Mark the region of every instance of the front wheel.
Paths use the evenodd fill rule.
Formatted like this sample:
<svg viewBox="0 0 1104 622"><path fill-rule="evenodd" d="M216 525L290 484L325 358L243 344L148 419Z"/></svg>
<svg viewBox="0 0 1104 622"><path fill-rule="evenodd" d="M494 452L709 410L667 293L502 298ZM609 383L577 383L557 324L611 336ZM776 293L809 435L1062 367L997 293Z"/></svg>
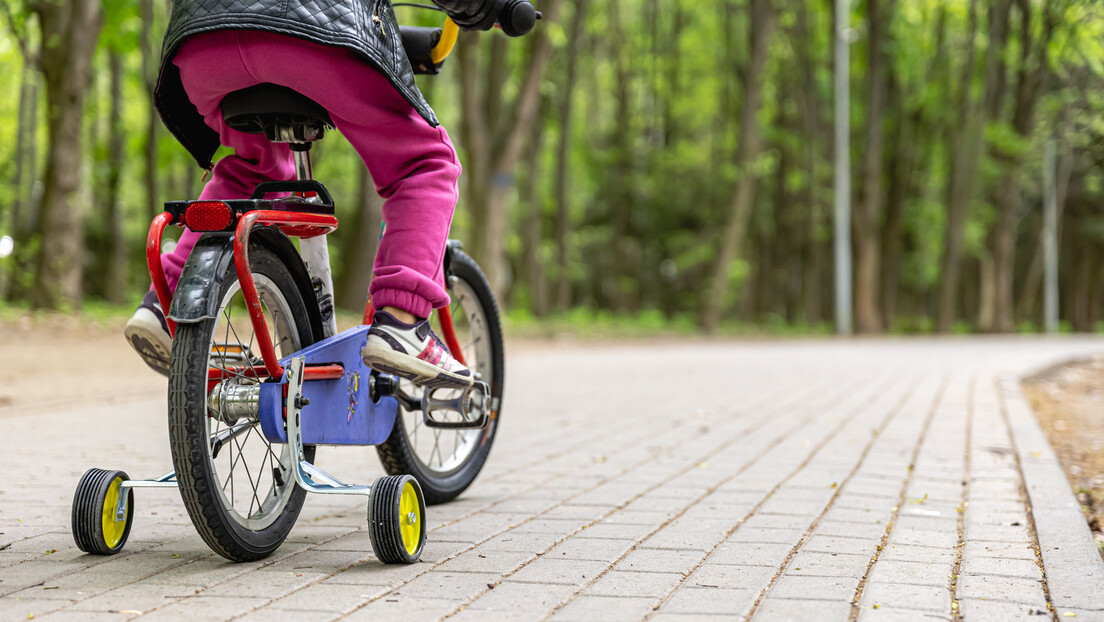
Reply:
<svg viewBox="0 0 1104 622"><path fill-rule="evenodd" d="M503 339L499 311L489 283L473 259L458 250L453 250L448 285L453 323L465 362L475 375L490 386L492 403L488 424L484 429L446 429L425 427L421 410L411 411L401 408L389 438L377 448L382 463L389 475L410 474L420 483L427 504L438 504L452 500L470 486L481 470L490 452L501 414L504 374ZM406 380L400 380L400 390L419 401L426 390ZM442 421L462 421L459 413L443 410L432 414ZM448 398L441 389L434 397Z"/></svg>
<svg viewBox="0 0 1104 622"><path fill-rule="evenodd" d="M285 540L301 509L306 492L295 484L292 472L295 458L286 443L273 445L263 436L256 416L233 417L218 410L208 399L212 387L227 380L238 386L256 385L263 375L263 363L232 261L207 295L219 297L216 316L191 324L178 324L172 350L169 398L170 447L183 501L199 534L214 551L233 561L254 561L270 555ZM265 246L250 245L249 259L270 336L280 358L315 343L308 308L284 260ZM304 459L314 461L314 447L304 447Z"/></svg>

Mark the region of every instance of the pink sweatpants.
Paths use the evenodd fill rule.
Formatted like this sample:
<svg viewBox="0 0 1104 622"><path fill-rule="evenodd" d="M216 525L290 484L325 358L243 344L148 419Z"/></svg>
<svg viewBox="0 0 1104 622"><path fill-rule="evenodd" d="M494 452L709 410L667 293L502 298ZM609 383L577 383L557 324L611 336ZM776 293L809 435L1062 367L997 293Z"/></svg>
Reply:
<svg viewBox="0 0 1104 622"><path fill-rule="evenodd" d="M179 67L183 87L209 126L219 132L221 143L235 151L217 162L200 199L248 198L261 181L295 179L294 162L288 145L271 143L262 135L245 134L224 126L219 106L223 97L233 91L268 82L292 88L326 108L334 123L364 161L381 196L386 199L383 209L385 230L375 262L370 294L375 307L395 306L423 318L450 301L443 284L443 253L457 198L457 182L461 169L454 149L443 127L432 128L383 76L351 52L282 35L253 31L219 31L195 36L184 42L173 61ZM173 253L162 257L170 288L174 288L198 234L186 230Z"/></svg>

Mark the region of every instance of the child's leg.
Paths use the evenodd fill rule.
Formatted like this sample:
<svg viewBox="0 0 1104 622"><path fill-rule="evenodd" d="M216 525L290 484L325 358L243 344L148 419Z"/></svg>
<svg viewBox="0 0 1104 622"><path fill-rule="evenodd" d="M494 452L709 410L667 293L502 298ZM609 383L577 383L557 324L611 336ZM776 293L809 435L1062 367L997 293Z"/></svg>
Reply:
<svg viewBox="0 0 1104 622"><path fill-rule="evenodd" d="M198 198L202 200L213 199L242 199L250 197L254 187L264 181L294 179L294 162L286 144L274 145L262 136L231 131L234 135L229 146L233 147L235 152L222 158L215 164L209 179ZM201 234L185 229L172 253L162 254L163 265L170 290L174 290L188 256Z"/></svg>
<svg viewBox="0 0 1104 622"><path fill-rule="evenodd" d="M372 302L377 309L391 305L424 319L435 308L449 304L443 280L443 256L457 196L457 180L461 169L453 147L444 128L432 128L381 74L351 52L267 33L237 31L241 59L259 82L271 82L292 88L326 107L337 127L366 163L379 193L386 199L383 209L385 229L376 258L371 290Z"/></svg>
<svg viewBox="0 0 1104 622"><path fill-rule="evenodd" d="M191 101L204 116L208 125L220 133L220 143L234 150L232 154L219 159L198 199L248 199L257 185L263 181L295 179L294 161L287 144L271 143L264 135L243 133L224 127L219 104L227 93L260 83L250 73L238 54L234 32L218 32L185 41L173 62L180 68L182 81ZM161 257L170 289L174 289L186 261L200 235L186 229L173 252Z"/></svg>
<svg viewBox="0 0 1104 622"><path fill-rule="evenodd" d="M234 153L219 160L201 194L200 199L229 199L248 198L257 184L263 181L294 178L294 165L288 145L271 143L262 136L246 134L224 128L218 106L223 94L258 83L241 61L232 33L215 33L201 40L186 42L175 60L180 68L185 87L193 103L200 109L205 111L207 123L220 132L221 143L233 149ZM171 345L163 310L151 290L123 330L125 337L148 365L159 373L167 375ZM175 289L186 261L200 234L185 229L173 252L162 255L163 266L170 289Z"/></svg>

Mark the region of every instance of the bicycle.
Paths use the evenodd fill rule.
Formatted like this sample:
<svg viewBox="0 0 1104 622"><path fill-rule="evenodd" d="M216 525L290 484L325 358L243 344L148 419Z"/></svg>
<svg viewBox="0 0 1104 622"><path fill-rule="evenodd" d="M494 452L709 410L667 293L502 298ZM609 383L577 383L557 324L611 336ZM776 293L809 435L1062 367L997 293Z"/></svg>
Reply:
<svg viewBox="0 0 1104 622"><path fill-rule="evenodd" d="M119 470L89 469L77 484L72 509L72 531L78 548L90 554L118 554L130 536L136 488L178 488L194 526L212 550L235 562L255 561L271 554L285 541L301 510L307 493L368 496L369 535L376 557L386 563L414 563L426 542L425 506L452 500L470 486L483 467L491 449L501 413L504 366L503 341L498 307L483 272L455 240L449 240L443 264L452 305L435 310L441 333L453 356L473 370L476 382L468 389L429 389L367 367L360 355L374 311L369 300L361 325L338 334L333 309L333 288L326 235L338 228L332 196L311 174L310 148L333 124L325 108L289 88L263 84L226 95L221 108L227 126L291 145L297 180L264 182L245 200L169 201L150 226L146 249L147 264L173 340L169 380L170 449L175 470L153 479L134 480ZM317 445L375 446L387 473L369 486L345 484L314 465ZM399 28L415 73L436 73L456 44L459 28L448 18L442 28ZM174 293L168 289L161 262L161 240L168 225L186 226L203 234L190 256ZM526 0L500 0L499 26L513 37L528 33L540 16ZM271 193L291 193L270 200Z"/></svg>

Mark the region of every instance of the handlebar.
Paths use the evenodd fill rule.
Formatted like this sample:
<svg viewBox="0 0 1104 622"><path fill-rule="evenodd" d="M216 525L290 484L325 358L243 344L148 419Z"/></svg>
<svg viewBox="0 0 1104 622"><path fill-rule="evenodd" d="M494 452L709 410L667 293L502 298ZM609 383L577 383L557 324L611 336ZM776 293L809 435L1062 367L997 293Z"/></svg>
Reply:
<svg viewBox="0 0 1104 622"><path fill-rule="evenodd" d="M415 69L415 73L436 73L440 65L451 54L458 40L460 28L451 18L447 18L441 29L428 29L402 26L400 30L403 35L404 45ZM542 15L529 0L496 0L496 6L492 13L496 18L495 26L511 37L522 36L531 32ZM441 11L436 7L402 2L393 5L428 9Z"/></svg>
<svg viewBox="0 0 1104 622"><path fill-rule="evenodd" d="M497 22L505 34L512 37L522 36L532 31L536 23L542 16L528 0L500 0Z"/></svg>
<svg viewBox="0 0 1104 622"><path fill-rule="evenodd" d="M459 32L459 27L451 18L447 18L443 26L440 39L431 51L431 59L434 65L438 65L444 61L452 52L458 40Z"/></svg>

